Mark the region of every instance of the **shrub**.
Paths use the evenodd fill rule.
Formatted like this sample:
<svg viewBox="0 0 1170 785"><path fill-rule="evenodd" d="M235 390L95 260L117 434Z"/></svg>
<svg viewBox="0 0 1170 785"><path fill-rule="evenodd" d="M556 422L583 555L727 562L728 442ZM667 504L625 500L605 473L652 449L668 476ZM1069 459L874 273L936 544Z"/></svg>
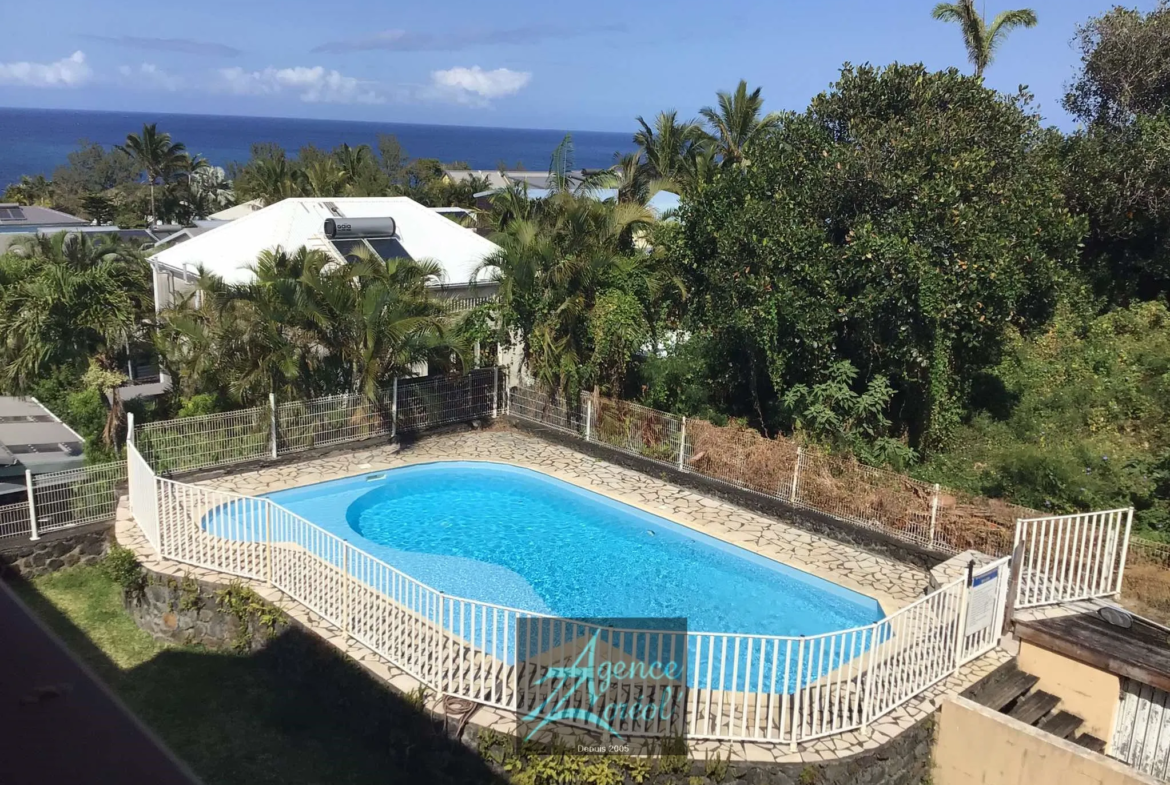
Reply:
<svg viewBox="0 0 1170 785"><path fill-rule="evenodd" d="M141 594L146 584L146 575L134 552L130 549L117 545L112 545L101 564L102 571L113 581L119 585L127 596L133 597Z"/></svg>

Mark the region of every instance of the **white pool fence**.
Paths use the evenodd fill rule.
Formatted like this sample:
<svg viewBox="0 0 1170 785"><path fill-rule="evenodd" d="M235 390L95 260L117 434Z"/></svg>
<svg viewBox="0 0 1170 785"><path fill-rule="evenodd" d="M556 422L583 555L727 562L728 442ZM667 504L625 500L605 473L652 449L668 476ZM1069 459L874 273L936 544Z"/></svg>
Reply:
<svg viewBox="0 0 1170 785"><path fill-rule="evenodd" d="M1016 551L1019 555L1019 578L1015 606L1023 608L1117 595L1122 589L1134 509L1126 508L1098 512L1025 519L1018 522L1015 534Z"/></svg>

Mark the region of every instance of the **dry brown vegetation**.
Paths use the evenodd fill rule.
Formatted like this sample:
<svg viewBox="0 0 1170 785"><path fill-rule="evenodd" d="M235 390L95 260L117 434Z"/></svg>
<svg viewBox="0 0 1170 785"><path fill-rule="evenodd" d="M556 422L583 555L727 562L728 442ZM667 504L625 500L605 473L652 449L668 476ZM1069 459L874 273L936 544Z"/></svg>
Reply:
<svg viewBox="0 0 1170 785"><path fill-rule="evenodd" d="M825 454L786 438L769 439L739 422L720 427L701 420L689 420L687 425L691 468L705 475L865 525L896 533L925 545L931 542L931 512L935 494L934 487L900 474L866 466L852 459ZM1003 555L1011 550L1015 518L1035 516L1039 513L1001 501L965 495L948 489L939 489L934 542L947 550L960 551L975 548L990 554ZM795 472L799 449L800 471Z"/></svg>

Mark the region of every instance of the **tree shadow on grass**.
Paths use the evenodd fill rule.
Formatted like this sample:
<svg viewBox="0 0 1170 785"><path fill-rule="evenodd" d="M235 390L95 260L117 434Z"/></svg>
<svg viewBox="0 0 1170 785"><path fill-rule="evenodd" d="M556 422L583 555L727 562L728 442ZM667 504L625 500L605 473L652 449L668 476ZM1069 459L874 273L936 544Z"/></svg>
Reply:
<svg viewBox="0 0 1170 785"><path fill-rule="evenodd" d="M168 648L142 664L123 671L79 628L26 583L19 593L80 658L105 679L136 714L209 785L254 785L258 783L352 785L399 783L506 783L473 751L449 738L433 720L319 639L295 627L288 629L258 653L239 655L188 647Z"/></svg>

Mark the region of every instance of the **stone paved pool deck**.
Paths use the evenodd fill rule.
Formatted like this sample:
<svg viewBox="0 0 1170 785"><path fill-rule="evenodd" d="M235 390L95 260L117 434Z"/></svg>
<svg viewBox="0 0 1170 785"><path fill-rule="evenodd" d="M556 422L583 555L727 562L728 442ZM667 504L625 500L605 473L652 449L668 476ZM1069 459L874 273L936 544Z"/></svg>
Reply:
<svg viewBox="0 0 1170 785"><path fill-rule="evenodd" d="M888 614L922 596L929 579L925 572L753 513L730 504L505 428L498 429L433 436L410 444L380 446L204 480L200 484L224 490L253 495L380 470L442 460L486 460L529 468L602 494L876 598ZM843 758L875 749L934 712L945 697L963 691L1010 658L1002 649L994 649L871 724L868 733L853 731L802 743L793 751L784 743L691 741L691 753L700 760L717 753L741 762L810 763ZM310 630L363 667L372 676L404 693L416 689L420 683L396 666L345 635L340 629L278 590L261 582L242 580L264 598L285 610L295 622ZM158 557L134 523L123 499L115 531L119 543L134 550L145 567L157 574L224 583L238 578ZM482 705L470 716L470 725L507 732L516 725L512 713ZM444 709L438 696L432 696L427 707L441 715Z"/></svg>

